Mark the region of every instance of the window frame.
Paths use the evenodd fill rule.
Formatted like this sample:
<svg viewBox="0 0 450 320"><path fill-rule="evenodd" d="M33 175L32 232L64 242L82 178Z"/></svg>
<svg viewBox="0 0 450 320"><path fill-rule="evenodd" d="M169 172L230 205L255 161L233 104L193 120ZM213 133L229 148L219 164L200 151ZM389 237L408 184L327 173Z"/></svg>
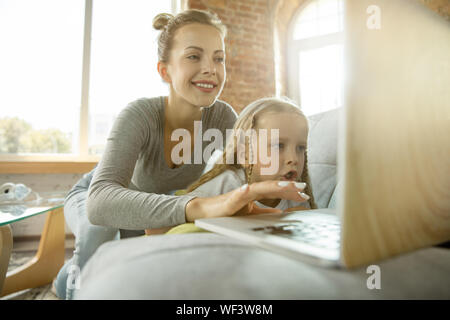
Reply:
<svg viewBox="0 0 450 320"><path fill-rule="evenodd" d="M88 151L89 119L89 97L90 81L91 59L91 46L92 24L93 0L85 0L83 40L81 90L81 99L79 117L78 148L78 153L70 154L0 154L0 174L11 173L81 173L89 171L100 159L101 155L89 155ZM172 13L178 13L182 8L182 4L180 0L171 0Z"/></svg>
<svg viewBox="0 0 450 320"><path fill-rule="evenodd" d="M305 8L316 0L307 0L298 7L289 24L288 28L287 55L287 71L288 75L287 82L287 95L299 105L301 105L300 83L299 78L300 78L299 67L299 53L303 50L315 49L335 44L344 44L344 31L322 35L296 40L294 38L294 30L299 16Z"/></svg>

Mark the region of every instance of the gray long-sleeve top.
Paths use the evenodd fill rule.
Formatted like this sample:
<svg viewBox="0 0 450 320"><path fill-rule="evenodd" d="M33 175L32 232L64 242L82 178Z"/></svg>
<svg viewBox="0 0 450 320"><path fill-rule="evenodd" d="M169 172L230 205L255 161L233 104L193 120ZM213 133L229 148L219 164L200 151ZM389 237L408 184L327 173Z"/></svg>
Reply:
<svg viewBox="0 0 450 320"><path fill-rule="evenodd" d="M219 175L208 181L189 193L187 194L200 197L210 197L215 196L229 192L238 188L242 186L247 182L245 173L244 169L229 169L223 172ZM274 208L284 210L298 206L302 206L306 208L310 208L310 205L308 201L301 202L297 202L292 200L281 199L277 206ZM254 201L256 205L262 208L271 208L265 205L258 201Z"/></svg>
<svg viewBox="0 0 450 320"><path fill-rule="evenodd" d="M155 98L142 98L131 103L120 112L109 135L104 153L99 163L89 188L87 204L88 219L94 224L130 230L141 230L147 228L157 228L177 225L185 222L185 205L196 196L191 195L181 196L167 195L175 190L184 189L201 175L206 163L197 164L192 153L191 163L172 169L168 167L164 155L164 106L165 96ZM232 107L224 102L217 100L213 106L202 109L202 132L214 128L220 130L223 138L221 149L226 141L226 129L232 129L237 116ZM210 140L202 142L202 151L211 144Z"/></svg>

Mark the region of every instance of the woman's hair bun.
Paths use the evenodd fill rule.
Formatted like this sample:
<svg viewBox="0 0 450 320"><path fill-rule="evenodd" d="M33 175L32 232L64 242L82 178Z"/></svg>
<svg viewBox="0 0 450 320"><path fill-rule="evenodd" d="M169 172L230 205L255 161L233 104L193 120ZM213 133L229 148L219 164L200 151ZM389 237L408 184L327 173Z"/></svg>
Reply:
<svg viewBox="0 0 450 320"><path fill-rule="evenodd" d="M153 27L157 30L161 30L168 24L170 20L174 18L175 17L171 14L165 13L161 13L154 17L153 22Z"/></svg>

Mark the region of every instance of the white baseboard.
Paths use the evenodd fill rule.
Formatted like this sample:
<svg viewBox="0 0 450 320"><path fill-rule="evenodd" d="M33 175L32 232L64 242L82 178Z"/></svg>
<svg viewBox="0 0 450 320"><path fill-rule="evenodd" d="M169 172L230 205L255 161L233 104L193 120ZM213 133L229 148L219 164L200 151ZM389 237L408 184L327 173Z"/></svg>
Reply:
<svg viewBox="0 0 450 320"><path fill-rule="evenodd" d="M44 227L47 214L42 214L35 216L22 220L16 222L11 224L12 231L13 235L13 238L19 237L27 237L40 236L42 232ZM73 235L66 223L65 226L65 231L66 235Z"/></svg>

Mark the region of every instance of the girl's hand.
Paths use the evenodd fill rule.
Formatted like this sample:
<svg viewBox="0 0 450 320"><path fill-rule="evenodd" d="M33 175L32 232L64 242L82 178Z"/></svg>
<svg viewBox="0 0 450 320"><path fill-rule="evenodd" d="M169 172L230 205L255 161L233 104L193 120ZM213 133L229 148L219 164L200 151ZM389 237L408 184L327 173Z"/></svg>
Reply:
<svg viewBox="0 0 450 320"><path fill-rule="evenodd" d="M289 208L283 211L284 213L289 212L295 211L308 210L312 210L308 208L303 206L299 206L295 207Z"/></svg>
<svg viewBox="0 0 450 320"><path fill-rule="evenodd" d="M152 229L145 229L145 233L146 235L150 235L163 234L170 230L173 226L171 227L156 228Z"/></svg>
<svg viewBox="0 0 450 320"><path fill-rule="evenodd" d="M283 199L301 202L308 200L308 196L302 193L306 185L299 183L295 183L284 181L263 181L244 186L224 194L218 196L205 198L196 198L187 203L186 210L186 221L192 222L200 218L205 218L231 216L235 214L281 213L281 210L275 209L262 209L254 205L253 201L264 199Z"/></svg>

